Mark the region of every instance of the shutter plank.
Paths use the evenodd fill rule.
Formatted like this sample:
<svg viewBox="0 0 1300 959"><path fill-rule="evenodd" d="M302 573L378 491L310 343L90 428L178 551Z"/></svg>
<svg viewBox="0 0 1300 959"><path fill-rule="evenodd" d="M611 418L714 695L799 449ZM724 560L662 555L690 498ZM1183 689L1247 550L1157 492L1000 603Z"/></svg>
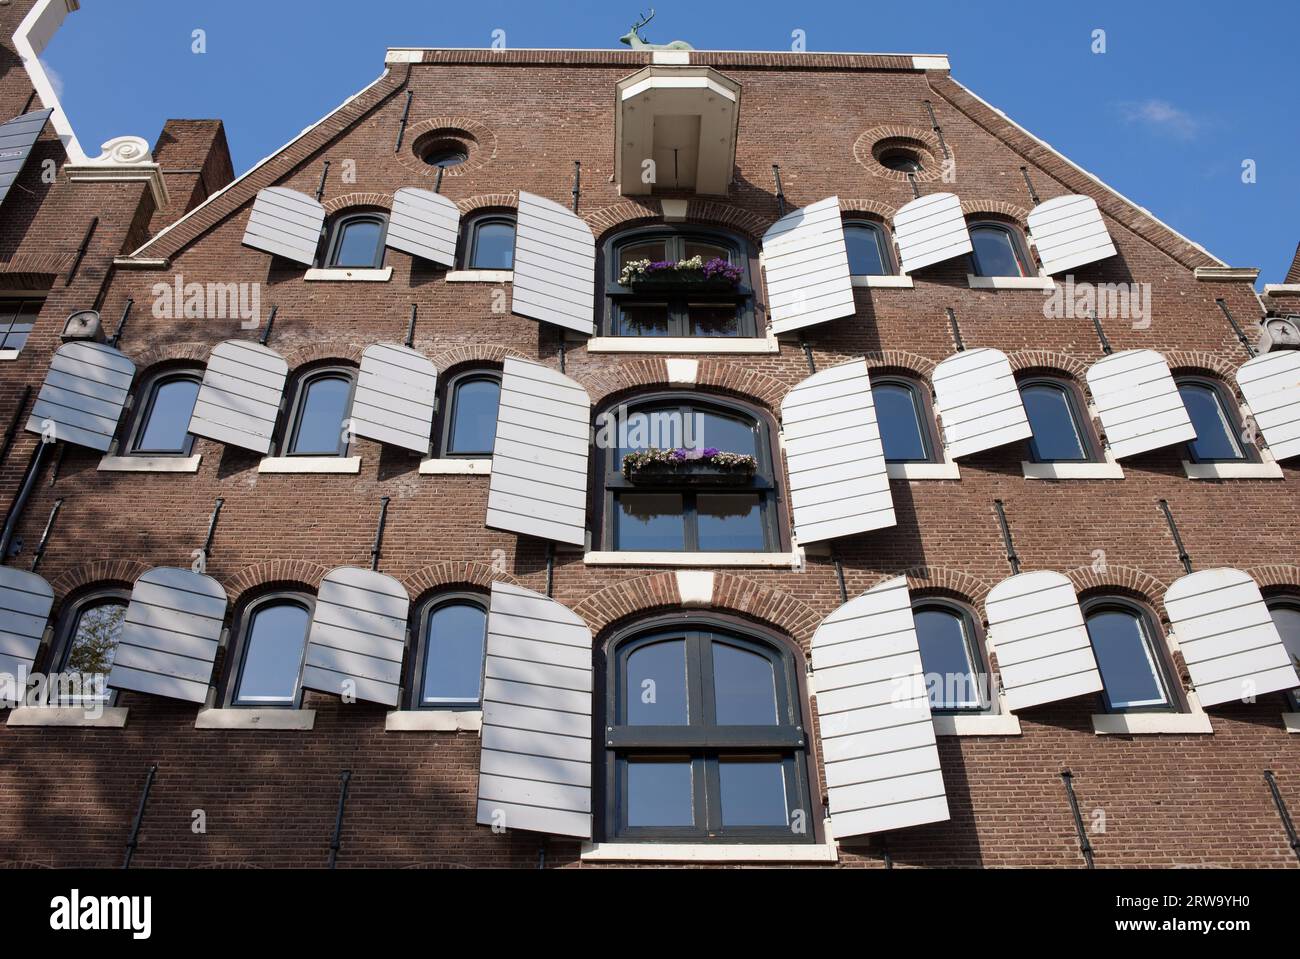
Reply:
<svg viewBox="0 0 1300 959"><path fill-rule="evenodd" d="M1117 459L1195 439L1195 432L1165 358L1153 350L1128 350L1108 355L1094 363L1087 372L1086 379L1113 455Z"/></svg>
<svg viewBox="0 0 1300 959"><path fill-rule="evenodd" d="M1066 195L1048 200L1038 205L1028 214L1027 223L1046 274L1053 275L1116 255L1116 251L1096 202L1090 197L1082 195Z"/></svg>
<svg viewBox="0 0 1300 959"><path fill-rule="evenodd" d="M288 373L287 363L278 353L260 344L231 340L218 344L213 350L203 377L188 430L192 434L265 454L269 452Z"/></svg>
<svg viewBox="0 0 1300 959"><path fill-rule="evenodd" d="M772 332L780 333L854 315L856 311L838 197L832 196L787 214L770 227L763 236L762 247Z"/></svg>
<svg viewBox="0 0 1300 959"><path fill-rule="evenodd" d="M900 577L883 582L830 614L811 640L822 750L829 792L832 833L839 838L946 820L949 815L906 580Z"/></svg>
<svg viewBox="0 0 1300 959"><path fill-rule="evenodd" d="M894 216L894 232L899 251L902 273L909 274L921 268L972 252L972 245L959 198L952 193L938 193L914 199L899 209Z"/></svg>
<svg viewBox="0 0 1300 959"><path fill-rule="evenodd" d="M595 289L595 239L590 229L580 217L554 202L520 190L517 217L512 289L512 313L590 334L594 333Z"/></svg>
<svg viewBox="0 0 1300 959"><path fill-rule="evenodd" d="M560 603L516 586L494 582L489 610L477 818L478 823L591 839L592 634L584 622ZM567 677L556 681L561 670Z"/></svg>
<svg viewBox="0 0 1300 959"><path fill-rule="evenodd" d="M429 190L407 187L395 191L386 236L386 246L441 265L454 266L460 223L460 213L456 204L447 197Z"/></svg>
<svg viewBox="0 0 1300 959"><path fill-rule="evenodd" d="M259 191L254 201L242 243L248 246L309 266L315 262L316 253L325 220L325 208L312 197L286 187L270 187Z"/></svg>
<svg viewBox="0 0 1300 959"><path fill-rule="evenodd" d="M1238 369L1236 379L1257 426L1275 459L1283 460L1300 454L1300 351L1283 350L1264 354L1249 360Z"/></svg>
<svg viewBox="0 0 1300 959"><path fill-rule="evenodd" d="M46 109L23 114L0 125L0 205L4 201L13 184L21 173L31 153L53 110Z"/></svg>
<svg viewBox="0 0 1300 959"><path fill-rule="evenodd" d="M936 406L940 415L949 458L955 458L995 448L1014 441L1028 439L1032 434L1015 379L1006 355L995 349L979 348L959 352L938 363L932 376Z"/></svg>
<svg viewBox="0 0 1300 959"><path fill-rule="evenodd" d="M55 353L26 425L28 431L42 435L44 421L52 423L55 441L65 441L103 452L110 448L135 372L135 364L118 350L98 343L75 341L61 345Z"/></svg>
<svg viewBox="0 0 1300 959"><path fill-rule="evenodd" d="M396 579L376 571L340 566L324 575L318 592L304 660L303 687L337 695L349 690L359 699L395 707L399 702L401 673L410 600L406 590Z"/></svg>
<svg viewBox="0 0 1300 959"><path fill-rule="evenodd" d="M422 354L410 348L389 343L378 343L367 348L363 354L349 418L352 433L423 454L429 451L437 384L437 368Z"/></svg>
<svg viewBox="0 0 1300 959"><path fill-rule="evenodd" d="M54 601L52 588L41 576L31 572L0 566L0 671L17 677L20 669L30 672L39 649Z"/></svg>

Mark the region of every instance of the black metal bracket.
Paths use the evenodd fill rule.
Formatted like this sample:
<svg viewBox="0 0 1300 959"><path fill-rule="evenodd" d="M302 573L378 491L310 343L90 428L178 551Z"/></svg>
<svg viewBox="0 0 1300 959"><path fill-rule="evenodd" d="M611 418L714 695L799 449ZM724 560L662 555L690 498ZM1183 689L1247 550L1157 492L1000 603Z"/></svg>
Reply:
<svg viewBox="0 0 1300 959"><path fill-rule="evenodd" d="M99 216L94 216L91 220L65 277L65 287L71 284L86 253L99 221Z"/></svg>
<svg viewBox="0 0 1300 959"><path fill-rule="evenodd" d="M948 159L950 154L945 142L942 130L938 122L931 101L926 98L923 102L930 119L932 129L938 139L944 158Z"/></svg>
<svg viewBox="0 0 1300 959"><path fill-rule="evenodd" d="M341 833L346 802L350 780L352 775L350 770L345 769L340 774L340 790L336 813L335 825L329 849L328 868L335 870L339 851L341 847Z"/></svg>
<svg viewBox="0 0 1300 959"><path fill-rule="evenodd" d="M914 195L914 199L919 199L922 195L919 189L916 177L914 173L909 171L905 174Z"/></svg>
<svg viewBox="0 0 1300 959"><path fill-rule="evenodd" d="M1265 770L1264 775L1288 839L1288 844L1300 861L1300 840L1286 804L1278 788L1274 774L1272 770Z"/></svg>
<svg viewBox="0 0 1300 959"><path fill-rule="evenodd" d="M216 499L204 542L202 549L203 558L206 572L206 564L210 556L216 530L220 513L224 503L224 499L220 497Z"/></svg>
<svg viewBox="0 0 1300 959"><path fill-rule="evenodd" d="M778 164L772 164L772 168L774 177L776 192L775 196L778 204L778 216L784 216L786 211L786 199L783 190L780 172L780 168Z"/></svg>
<svg viewBox="0 0 1300 959"><path fill-rule="evenodd" d="M1238 339L1241 343L1250 357L1254 357L1258 354L1243 330L1236 320L1223 298L1216 298L1216 304L1227 319Z"/></svg>
<svg viewBox="0 0 1300 959"><path fill-rule="evenodd" d="M405 342L405 346L409 348L413 347L418 309L417 304L412 303Z"/></svg>
<svg viewBox="0 0 1300 959"><path fill-rule="evenodd" d="M259 339L259 343L264 346L268 344L271 334L273 326L278 310L278 306L272 305L266 325Z"/></svg>
<svg viewBox="0 0 1300 959"><path fill-rule="evenodd" d="M381 507L371 553L371 570L375 572L378 568L381 547L386 524L386 520L390 497L384 495L381 499Z"/></svg>
<svg viewBox="0 0 1300 959"><path fill-rule="evenodd" d="M575 214L578 212L581 193L581 161L575 159L574 164L573 186L571 191L572 203L572 210Z"/></svg>
<svg viewBox="0 0 1300 959"><path fill-rule="evenodd" d="M1090 316L1102 350L1104 354L1109 355L1113 352L1112 347L1105 334L1100 321L1096 309L1090 311Z"/></svg>
<svg viewBox="0 0 1300 959"><path fill-rule="evenodd" d="M129 869L136 849L138 847L139 835L151 789L157 772L157 764L153 764L148 767L146 778L132 826L126 845L126 850L122 869Z"/></svg>
<svg viewBox="0 0 1300 959"><path fill-rule="evenodd" d="M324 160L322 171L315 197L318 203L322 200L324 193L330 164L330 160Z"/></svg>
<svg viewBox="0 0 1300 959"><path fill-rule="evenodd" d="M1089 870L1094 868L1093 850L1086 832L1073 786L1071 771L1065 770L1060 773L1071 809L1078 838L1080 849Z"/></svg>
<svg viewBox="0 0 1300 959"><path fill-rule="evenodd" d="M965 347L958 322L955 312L952 308L946 308L946 313L955 345L958 352L964 351Z"/></svg>
<svg viewBox="0 0 1300 959"><path fill-rule="evenodd" d="M57 498L53 504L40 540L29 567L32 572L36 571L45 552L51 535L55 520L64 502L63 498Z"/></svg>
<svg viewBox="0 0 1300 959"><path fill-rule="evenodd" d="M413 96L413 91L407 90L404 108L399 122L399 126L395 142L394 153L398 152L402 145L406 129Z"/></svg>
<svg viewBox="0 0 1300 959"><path fill-rule="evenodd" d="M1193 572L1192 562L1182 540L1177 526L1168 503L1166 499L1159 499L1158 504L1166 519L1171 534L1178 551L1179 558L1184 567L1185 572L1189 574Z"/></svg>
<svg viewBox="0 0 1300 959"><path fill-rule="evenodd" d="M439 166L436 174L434 188L434 192L440 194L441 192L442 183L445 170L442 166Z"/></svg>
<svg viewBox="0 0 1300 959"><path fill-rule="evenodd" d="M1005 513L1003 501L999 499L994 499L994 507L1004 543L1006 554L1006 558L1014 575L1020 574L1020 562L1014 547L1012 536Z"/></svg>
<svg viewBox="0 0 1300 959"><path fill-rule="evenodd" d="M1019 168L1027 188L1030 198L1035 205L1040 204L1040 198L1035 189L1029 174L1027 166L1023 165Z"/></svg>
<svg viewBox="0 0 1300 959"><path fill-rule="evenodd" d="M117 348L128 321L133 305L133 298L127 297L123 312L115 331L108 343L110 347Z"/></svg>
<svg viewBox="0 0 1300 959"><path fill-rule="evenodd" d="M547 541L546 552L546 597L553 597L555 558L556 551L554 541Z"/></svg>

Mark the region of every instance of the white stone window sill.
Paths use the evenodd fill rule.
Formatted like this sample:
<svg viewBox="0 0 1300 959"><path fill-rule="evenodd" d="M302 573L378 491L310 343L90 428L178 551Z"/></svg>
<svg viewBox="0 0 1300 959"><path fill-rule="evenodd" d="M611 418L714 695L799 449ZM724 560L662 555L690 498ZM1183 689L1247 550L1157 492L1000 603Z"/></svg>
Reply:
<svg viewBox="0 0 1300 959"><path fill-rule="evenodd" d="M890 480L960 480L959 466L954 460L941 463L904 462L896 463L887 463L887 475Z"/></svg>
<svg viewBox="0 0 1300 959"><path fill-rule="evenodd" d="M196 729L258 729L307 731L314 728L315 710L305 709L245 708L211 708L199 711L195 723Z"/></svg>
<svg viewBox="0 0 1300 959"><path fill-rule="evenodd" d="M1153 713L1129 713L1093 714L1092 721L1094 732L1099 735L1118 734L1138 735L1145 734L1213 734L1213 729L1207 714L1203 712L1183 713Z"/></svg>
<svg viewBox="0 0 1300 959"><path fill-rule="evenodd" d="M1093 462L1069 462L1037 463L1022 461L1023 478L1030 479L1061 480L1123 480L1124 474L1121 466L1118 462L1110 461L1097 463Z"/></svg>
<svg viewBox="0 0 1300 959"><path fill-rule="evenodd" d="M315 268L307 270L304 277L306 281L358 282L386 282L390 280L392 275L392 267L383 268Z"/></svg>
<svg viewBox="0 0 1300 959"><path fill-rule="evenodd" d="M1020 290L1052 291L1055 287L1055 280L1051 277L999 276L984 277L967 274L968 284L970 289Z"/></svg>
<svg viewBox="0 0 1300 959"><path fill-rule="evenodd" d="M361 457L297 456L289 457L265 457L259 462L258 473L281 474L359 474L361 462Z"/></svg>
<svg viewBox="0 0 1300 959"><path fill-rule="evenodd" d="M87 709L80 707L30 706L14 708L10 711L7 726L83 727L102 728L122 728L127 724L128 707L104 707L98 710L96 715L91 715Z"/></svg>
<svg viewBox="0 0 1300 959"><path fill-rule="evenodd" d="M1016 715L1008 713L1003 714L933 715L932 720L936 735L941 736L967 737L990 736L1018 736L1022 734L1020 722Z"/></svg>
<svg viewBox="0 0 1300 959"><path fill-rule="evenodd" d="M466 282L493 283L513 282L513 270L454 270L448 272L445 277L447 282Z"/></svg>
<svg viewBox="0 0 1300 959"><path fill-rule="evenodd" d="M18 359L21 355L21 351L16 349L4 349L0 351L0 361L13 361Z"/></svg>
<svg viewBox="0 0 1300 959"><path fill-rule="evenodd" d="M386 714L385 730L389 732L422 731L451 732L458 731L477 731L482 729L482 709L422 709L392 711Z"/></svg>
<svg viewBox="0 0 1300 959"><path fill-rule="evenodd" d="M1195 480L1264 479L1283 479L1283 472L1277 461L1269 461L1257 463L1246 462L1232 463L1194 463L1184 460L1182 464L1187 478Z"/></svg>
<svg viewBox="0 0 1300 959"><path fill-rule="evenodd" d="M419 468L419 474L428 475L491 474L491 458L476 459L440 458L430 458L421 461Z"/></svg>
<svg viewBox="0 0 1300 959"><path fill-rule="evenodd" d="M152 456L133 455L129 456L104 456L97 467L97 471L133 472L197 473L202 459L201 453L186 457Z"/></svg>
<svg viewBox="0 0 1300 959"><path fill-rule="evenodd" d="M914 282L912 277L908 275L851 275L851 284L855 287L880 288L914 288Z"/></svg>
<svg viewBox="0 0 1300 959"><path fill-rule="evenodd" d="M584 554L584 563L588 565L617 566L710 567L753 567L799 569L802 565L803 558L800 552L782 553L766 553L642 551L590 551Z"/></svg>
<svg viewBox="0 0 1300 959"><path fill-rule="evenodd" d="M838 862L838 847L827 844L744 844L603 842L596 843L584 842L580 855L581 861L602 862L682 862L705 863L748 862L833 863Z"/></svg>
<svg viewBox="0 0 1300 959"><path fill-rule="evenodd" d="M1282 714L1284 727L1288 733L1300 734L1300 713L1294 712Z"/></svg>
<svg viewBox="0 0 1300 959"><path fill-rule="evenodd" d="M697 337L593 337L587 341L587 352L592 353L658 353L681 354L767 354L780 352L777 339L770 334L763 338Z"/></svg>

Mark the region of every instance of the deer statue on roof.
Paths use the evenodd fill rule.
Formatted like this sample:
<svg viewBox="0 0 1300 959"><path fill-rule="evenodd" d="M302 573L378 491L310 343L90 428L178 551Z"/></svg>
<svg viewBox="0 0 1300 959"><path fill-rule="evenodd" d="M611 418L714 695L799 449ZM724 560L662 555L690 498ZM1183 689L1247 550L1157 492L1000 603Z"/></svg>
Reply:
<svg viewBox="0 0 1300 959"><path fill-rule="evenodd" d="M620 38L621 42L637 50L691 50L695 49L688 43L678 39L666 44L653 44L648 42L637 32L652 20L655 14L653 7L648 16L644 15L635 23L627 34Z"/></svg>

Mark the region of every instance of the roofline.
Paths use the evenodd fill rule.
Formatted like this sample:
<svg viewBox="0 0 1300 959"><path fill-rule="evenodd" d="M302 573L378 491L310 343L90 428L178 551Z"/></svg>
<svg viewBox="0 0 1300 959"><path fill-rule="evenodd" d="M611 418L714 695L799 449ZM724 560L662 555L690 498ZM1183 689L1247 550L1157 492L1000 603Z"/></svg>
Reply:
<svg viewBox="0 0 1300 959"><path fill-rule="evenodd" d="M947 53L923 53L868 51L825 51L821 50L801 52L791 50L725 49L693 49L679 52L698 53L760 54L788 54L792 56L820 55L837 56L885 56L949 58ZM545 48L509 47L500 49L515 52L597 52L652 53L657 51L650 48L637 49L620 47L584 48ZM389 51L491 51L497 48L484 47L415 46L398 46L385 48Z"/></svg>

